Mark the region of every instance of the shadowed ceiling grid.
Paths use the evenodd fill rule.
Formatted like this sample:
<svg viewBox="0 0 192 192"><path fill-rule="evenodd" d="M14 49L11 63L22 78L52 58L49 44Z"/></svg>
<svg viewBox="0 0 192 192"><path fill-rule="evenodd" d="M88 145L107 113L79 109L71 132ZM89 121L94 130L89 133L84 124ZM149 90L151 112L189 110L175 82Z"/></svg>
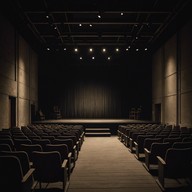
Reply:
<svg viewBox="0 0 192 192"><path fill-rule="evenodd" d="M40 0L36 1L16 0L8 0L13 8L15 20L17 19L17 23L22 31L25 26L34 35L41 47L49 47L53 49L63 49L67 47L90 46L120 46L126 49L144 49L152 47L172 22L176 20L178 15L182 13L191 2L188 0L183 1L181 0L144 0L109 0L100 1L96 0L83 0L79 1L75 0Z"/></svg>

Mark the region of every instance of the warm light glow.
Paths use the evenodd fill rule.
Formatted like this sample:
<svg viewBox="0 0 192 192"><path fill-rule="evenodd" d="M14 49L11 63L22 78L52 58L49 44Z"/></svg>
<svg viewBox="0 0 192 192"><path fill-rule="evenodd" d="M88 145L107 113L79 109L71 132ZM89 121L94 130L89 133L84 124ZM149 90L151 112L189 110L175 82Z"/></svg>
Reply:
<svg viewBox="0 0 192 192"><path fill-rule="evenodd" d="M102 52L106 52L106 49L104 48L103 47Z"/></svg>
<svg viewBox="0 0 192 192"><path fill-rule="evenodd" d="M80 61L81 60L84 58L80 57Z"/></svg>
<svg viewBox="0 0 192 192"><path fill-rule="evenodd" d="M119 52L119 48L116 48L116 52Z"/></svg>
<svg viewBox="0 0 192 192"><path fill-rule="evenodd" d="M89 52L93 52L93 49L91 48L90 47Z"/></svg>
<svg viewBox="0 0 192 192"><path fill-rule="evenodd" d="M74 51L77 52L78 52L78 48L75 48Z"/></svg>
<svg viewBox="0 0 192 192"><path fill-rule="evenodd" d="M108 61L109 60L112 58L108 57Z"/></svg>
<svg viewBox="0 0 192 192"><path fill-rule="evenodd" d="M93 61L95 58L96 57L92 57Z"/></svg>

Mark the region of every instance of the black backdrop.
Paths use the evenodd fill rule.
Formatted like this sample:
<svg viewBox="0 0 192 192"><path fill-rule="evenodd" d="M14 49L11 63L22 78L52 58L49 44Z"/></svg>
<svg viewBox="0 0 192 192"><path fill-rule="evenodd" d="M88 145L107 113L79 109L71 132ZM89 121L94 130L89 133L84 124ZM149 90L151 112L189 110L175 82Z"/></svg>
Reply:
<svg viewBox="0 0 192 192"><path fill-rule="evenodd" d="M41 55L39 67L39 106L48 118L55 104L61 109L62 118L129 118L129 110L133 107L142 107L141 119L151 120L151 61L149 56L145 53L126 54L124 53L117 55L114 54L110 61L101 55L97 55L93 61L90 56L84 56L82 61L79 59L79 55L73 53L56 51L57 52L48 52Z"/></svg>

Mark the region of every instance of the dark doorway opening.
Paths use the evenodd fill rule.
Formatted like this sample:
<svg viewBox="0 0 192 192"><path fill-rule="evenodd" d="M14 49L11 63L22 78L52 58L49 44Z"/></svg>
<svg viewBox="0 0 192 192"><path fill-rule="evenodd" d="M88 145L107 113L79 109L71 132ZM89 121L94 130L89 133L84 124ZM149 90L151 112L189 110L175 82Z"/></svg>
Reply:
<svg viewBox="0 0 192 192"><path fill-rule="evenodd" d="M157 104L155 104L155 121L157 122L161 122L161 104L159 103Z"/></svg>
<svg viewBox="0 0 192 192"><path fill-rule="evenodd" d="M9 97L9 101L10 115L10 119L9 117L10 121L10 127L15 127L16 125L16 97L11 96Z"/></svg>

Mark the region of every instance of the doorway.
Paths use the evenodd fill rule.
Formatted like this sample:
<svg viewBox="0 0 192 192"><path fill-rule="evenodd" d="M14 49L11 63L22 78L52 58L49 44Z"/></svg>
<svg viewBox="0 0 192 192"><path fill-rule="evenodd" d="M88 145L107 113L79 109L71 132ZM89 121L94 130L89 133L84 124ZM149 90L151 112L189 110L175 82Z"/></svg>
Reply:
<svg viewBox="0 0 192 192"><path fill-rule="evenodd" d="M17 126L16 125L16 97L10 96L9 97L9 110L10 108L9 112L10 111L9 115L10 123L9 124L10 128L13 127Z"/></svg>
<svg viewBox="0 0 192 192"><path fill-rule="evenodd" d="M161 103L157 103L159 104L155 104L155 121L157 122L161 122Z"/></svg>

